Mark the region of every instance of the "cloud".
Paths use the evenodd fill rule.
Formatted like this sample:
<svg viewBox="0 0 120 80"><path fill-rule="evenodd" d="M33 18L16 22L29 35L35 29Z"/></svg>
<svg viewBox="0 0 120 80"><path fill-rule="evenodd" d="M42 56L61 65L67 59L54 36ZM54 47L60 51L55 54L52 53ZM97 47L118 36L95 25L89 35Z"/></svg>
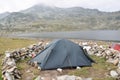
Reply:
<svg viewBox="0 0 120 80"><path fill-rule="evenodd" d="M0 14L1 12L10 11L17 11L21 10L26 9L36 4L43 3L51 6L64 7L64 8L68 7L72 7L77 6L87 8L98 9L102 11L116 11L120 10L120 4L119 6L120 0L0 0Z"/></svg>
<svg viewBox="0 0 120 80"><path fill-rule="evenodd" d="M63 7L71 7L78 6L86 8L97 9L101 10L102 11L116 11L120 10L120 3L119 5L120 1L120 0L61 0L57 3L55 3L56 6Z"/></svg>
<svg viewBox="0 0 120 80"><path fill-rule="evenodd" d="M31 6L36 4L37 3L36 0L0 0L0 12L11 11L18 11L23 9L28 8Z"/></svg>

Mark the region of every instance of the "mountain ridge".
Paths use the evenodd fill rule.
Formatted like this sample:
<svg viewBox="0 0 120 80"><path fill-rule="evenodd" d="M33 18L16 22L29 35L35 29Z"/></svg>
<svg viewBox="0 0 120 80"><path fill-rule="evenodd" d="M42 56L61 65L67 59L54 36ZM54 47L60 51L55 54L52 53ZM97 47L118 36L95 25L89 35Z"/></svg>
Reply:
<svg viewBox="0 0 120 80"><path fill-rule="evenodd" d="M67 31L84 30L116 30L120 29L120 11L114 12L102 12L96 9L91 9L79 7L65 8L53 7L42 5L36 5L34 6L29 8L18 12L14 12L8 13L10 12L0 14L0 25L1 31L18 32L33 32L50 31Z"/></svg>

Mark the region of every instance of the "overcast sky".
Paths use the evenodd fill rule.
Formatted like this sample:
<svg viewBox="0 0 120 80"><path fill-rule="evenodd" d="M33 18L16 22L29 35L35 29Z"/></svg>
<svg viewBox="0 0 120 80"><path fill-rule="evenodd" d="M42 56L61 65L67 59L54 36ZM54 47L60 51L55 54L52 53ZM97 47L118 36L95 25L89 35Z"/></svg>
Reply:
<svg viewBox="0 0 120 80"><path fill-rule="evenodd" d="M99 9L100 11L104 11L111 12L120 10L120 0L0 0L0 13L5 12L7 11L12 12L23 10L28 8L36 4L42 4L40 3L45 4L51 6L53 6L65 8L78 6L81 7L93 9Z"/></svg>

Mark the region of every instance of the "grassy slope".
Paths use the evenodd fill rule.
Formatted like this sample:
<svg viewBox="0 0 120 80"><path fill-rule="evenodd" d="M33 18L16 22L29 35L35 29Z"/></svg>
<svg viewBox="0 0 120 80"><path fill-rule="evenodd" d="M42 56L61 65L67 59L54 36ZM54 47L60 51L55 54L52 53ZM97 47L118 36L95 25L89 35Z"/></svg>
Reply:
<svg viewBox="0 0 120 80"><path fill-rule="evenodd" d="M2 60L4 57L4 52L7 50L19 49L20 48L29 46L31 44L39 42L36 40L20 39L10 38L0 38L0 59L1 57L0 62L1 65ZM1 70L2 66L0 66L0 78L1 76ZM1 77L0 79L1 80Z"/></svg>

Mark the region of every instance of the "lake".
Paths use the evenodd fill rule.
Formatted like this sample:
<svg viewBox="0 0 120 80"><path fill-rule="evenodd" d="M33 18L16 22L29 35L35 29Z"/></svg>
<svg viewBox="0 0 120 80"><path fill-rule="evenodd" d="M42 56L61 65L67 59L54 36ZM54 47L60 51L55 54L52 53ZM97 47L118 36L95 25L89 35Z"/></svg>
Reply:
<svg viewBox="0 0 120 80"><path fill-rule="evenodd" d="M104 30L100 31L102 30L99 30L95 31L77 31L63 32L47 32L33 33L28 33L20 34L12 35L16 37L31 38L51 38L53 39L56 38L54 39L59 38L68 38L75 39L90 40L100 40L115 41L120 41L120 31L112 30Z"/></svg>

